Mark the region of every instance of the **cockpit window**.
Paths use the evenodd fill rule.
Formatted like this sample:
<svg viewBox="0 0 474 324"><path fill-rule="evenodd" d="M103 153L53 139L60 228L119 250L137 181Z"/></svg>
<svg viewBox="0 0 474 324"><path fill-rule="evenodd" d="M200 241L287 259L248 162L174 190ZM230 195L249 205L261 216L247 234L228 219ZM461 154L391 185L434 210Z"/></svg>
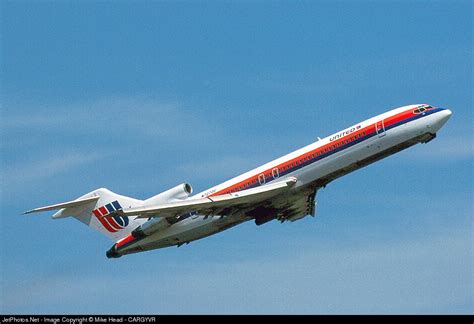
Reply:
<svg viewBox="0 0 474 324"><path fill-rule="evenodd" d="M425 111L426 110L432 109L433 107L429 105L422 105L417 108L418 109L413 110L413 113L418 114L419 114Z"/></svg>
<svg viewBox="0 0 474 324"><path fill-rule="evenodd" d="M424 111L426 110L423 108L418 108L414 110L413 113L415 114L419 114L423 112Z"/></svg>
<svg viewBox="0 0 474 324"><path fill-rule="evenodd" d="M412 112L415 114L419 114L433 107L429 106L422 106L420 107L419 107Z"/></svg>

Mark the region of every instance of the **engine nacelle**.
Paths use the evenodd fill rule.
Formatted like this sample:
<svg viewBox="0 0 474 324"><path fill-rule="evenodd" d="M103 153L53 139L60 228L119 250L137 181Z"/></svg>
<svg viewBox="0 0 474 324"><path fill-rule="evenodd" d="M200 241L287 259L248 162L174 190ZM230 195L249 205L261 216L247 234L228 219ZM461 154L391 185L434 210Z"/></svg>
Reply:
<svg viewBox="0 0 474 324"><path fill-rule="evenodd" d="M192 193L192 189L191 185L187 183L184 183L179 185L161 193L147 199L143 201L143 206L155 205L155 204L167 202L177 200L182 200L188 198Z"/></svg>
<svg viewBox="0 0 474 324"><path fill-rule="evenodd" d="M193 191L191 185L187 183L183 183L159 194L149 198L143 201L143 206L151 206L156 204L185 199L189 197ZM142 224L132 231L132 235L135 237L141 237L150 235L154 233L170 226L173 222L167 219L156 217Z"/></svg>

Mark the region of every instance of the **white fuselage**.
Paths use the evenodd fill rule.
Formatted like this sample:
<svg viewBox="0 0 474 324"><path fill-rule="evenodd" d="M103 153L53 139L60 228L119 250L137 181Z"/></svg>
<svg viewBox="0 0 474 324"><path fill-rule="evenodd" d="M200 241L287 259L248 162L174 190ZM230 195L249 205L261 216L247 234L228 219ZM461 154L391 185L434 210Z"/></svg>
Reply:
<svg viewBox="0 0 474 324"><path fill-rule="evenodd" d="M443 125L451 114L450 110L430 107L423 112L416 114L412 111L423 105L412 105L395 109L362 122L324 138L236 177L193 196L188 199L199 198L242 190L253 187L267 184L277 179L281 180L291 176L297 178L297 184L290 190L300 190L304 187L312 187L316 190L334 179L382 158L397 152L414 144L429 141ZM206 217L199 215L193 215L140 240L122 251L121 254L133 253L139 250L147 250L182 244L211 235L251 219L253 219L243 214L230 217Z"/></svg>

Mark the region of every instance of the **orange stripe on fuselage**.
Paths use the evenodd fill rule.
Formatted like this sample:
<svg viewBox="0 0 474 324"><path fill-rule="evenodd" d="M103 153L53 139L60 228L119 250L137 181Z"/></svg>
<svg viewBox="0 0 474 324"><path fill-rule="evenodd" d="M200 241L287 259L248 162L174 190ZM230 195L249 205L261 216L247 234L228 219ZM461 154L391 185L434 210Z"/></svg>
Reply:
<svg viewBox="0 0 474 324"><path fill-rule="evenodd" d="M272 177L272 170L276 168L279 172L283 172L290 168L294 167L307 161L307 159L312 159L331 151L331 150L343 145L347 144L361 137L364 132L366 136L376 132L375 123L360 129L331 142L292 159L274 166L273 167L228 187L220 190L208 196L211 197L229 193L233 191L238 191L246 189L247 187L258 183L258 179L263 173L266 180ZM413 108L383 119L385 128L413 116Z"/></svg>

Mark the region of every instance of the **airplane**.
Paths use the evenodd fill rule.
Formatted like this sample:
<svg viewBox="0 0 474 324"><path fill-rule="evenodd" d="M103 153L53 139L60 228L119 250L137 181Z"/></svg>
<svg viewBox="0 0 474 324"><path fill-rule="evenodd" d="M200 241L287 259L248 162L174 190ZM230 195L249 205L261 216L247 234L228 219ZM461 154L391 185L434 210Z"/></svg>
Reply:
<svg viewBox="0 0 474 324"><path fill-rule="evenodd" d="M447 121L453 113L449 109L437 108L427 104L417 104L400 107L361 122L308 145L213 187L194 195L190 184L184 183L144 200L140 200L117 194L105 188L101 188L88 193L75 200L29 210L23 214L60 209L51 218L59 219L71 216L116 242L106 253L107 258L117 258L124 255L173 246L180 246L225 230L252 219L258 226L273 220L294 222L307 216L316 214L316 193L333 180L414 145L420 143L427 143L436 137L437 132Z"/></svg>

